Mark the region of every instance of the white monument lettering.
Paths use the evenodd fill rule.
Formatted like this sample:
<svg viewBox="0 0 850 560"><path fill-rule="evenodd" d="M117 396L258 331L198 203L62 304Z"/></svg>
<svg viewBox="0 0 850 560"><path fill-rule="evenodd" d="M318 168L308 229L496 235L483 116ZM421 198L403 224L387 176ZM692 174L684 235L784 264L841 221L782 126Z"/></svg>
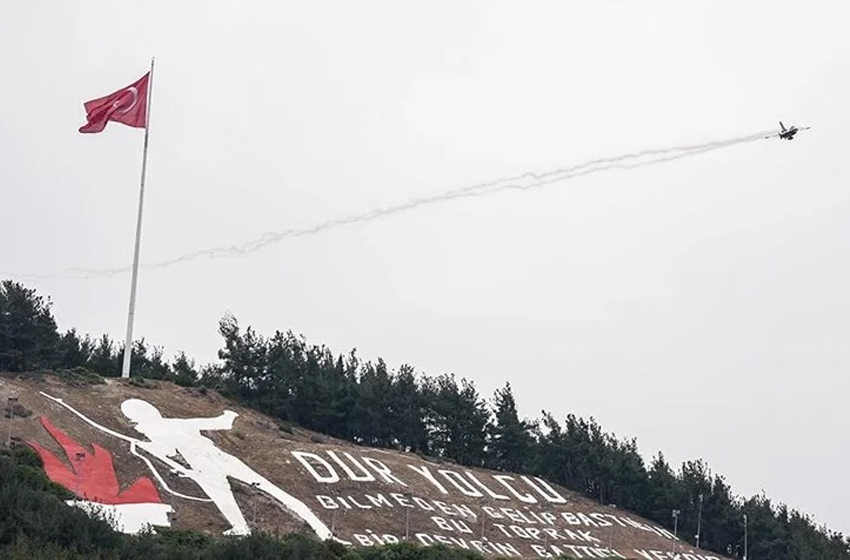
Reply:
<svg viewBox="0 0 850 560"><path fill-rule="evenodd" d="M548 503L559 504L567 503L566 498L560 494L548 483L539 477L515 476L504 474L490 475L496 482L507 490L509 494L502 494L484 483L470 471L459 472L449 469L439 469L434 473L427 466L407 464L408 468L420 475L444 495L450 494L449 488L456 490L465 496L476 498L488 497L494 500L510 501L514 499L530 504L535 504L540 501L531 493L519 490L515 483L519 480ZM350 453L325 450L331 461L327 460L315 453L304 451L291 451L315 481L328 484L340 482L343 476L353 482L374 482L378 480L403 486L408 486L402 479L398 478L386 464L375 458L363 456L357 458ZM446 483L437 478L437 473ZM336 468L340 469L342 473L337 472Z"/></svg>
<svg viewBox="0 0 850 560"><path fill-rule="evenodd" d="M589 531L578 530L576 534L569 530L564 531L573 537L573 540L582 540L588 542L601 542L598 538L594 537Z"/></svg>
<svg viewBox="0 0 850 560"><path fill-rule="evenodd" d="M559 556L568 556L566 549L562 551L559 547L555 545L551 545L550 548ZM576 551L571 545L563 545L567 548L573 548L573 552L576 557L582 558L581 554Z"/></svg>
<svg viewBox="0 0 850 560"><path fill-rule="evenodd" d="M371 509L400 507L418 509L428 512L440 511L443 515L467 518L473 520L479 517L467 504L449 503L436 500L428 501L422 498L398 493L390 493L389 498L383 494L365 494L359 497L350 496L338 496L316 495L317 502L325 509L338 509L342 507L348 509Z"/></svg>
<svg viewBox="0 0 850 560"><path fill-rule="evenodd" d="M295 450L291 452L307 470L317 482L328 483L340 482L340 476L329 462L315 453ZM343 454L350 459L352 464L360 470L362 474L357 475L332 450L327 450L328 455L340 466L349 480L360 482L372 482L376 480L375 476L370 473L348 453ZM406 487L405 483L393 475L390 469L380 460L369 457L361 456L360 459L385 481L391 483L396 483ZM316 468L321 467L327 472L320 474Z"/></svg>
<svg viewBox="0 0 850 560"><path fill-rule="evenodd" d="M581 521L571 512L561 512L561 516L568 524L573 525L581 525Z"/></svg>
<svg viewBox="0 0 850 560"><path fill-rule="evenodd" d="M497 500L510 500L509 497L501 494L497 494L475 477L475 475L469 471L465 471L465 473L470 479L474 483L483 490L488 493L491 498Z"/></svg>
<svg viewBox="0 0 850 560"><path fill-rule="evenodd" d="M472 511L470 507L464 504L452 504L453 507L460 513L461 517L468 517L474 519L478 518L478 515Z"/></svg>
<svg viewBox="0 0 850 560"><path fill-rule="evenodd" d="M510 519L516 522L523 523L532 524L536 524L537 522L533 520L528 519L521 511L515 509L509 508L500 508L503 513Z"/></svg>
<svg viewBox="0 0 850 560"><path fill-rule="evenodd" d="M370 546L374 546L372 539L367 535L355 533L352 536L360 545L368 547Z"/></svg>
<svg viewBox="0 0 850 560"><path fill-rule="evenodd" d="M332 497L328 496L321 495L317 495L316 497L320 504L326 509L337 509L340 507L337 503Z"/></svg>
<svg viewBox="0 0 850 560"><path fill-rule="evenodd" d="M348 496L348 501L349 501L357 507L361 509L372 509L372 506L368 504L362 504L357 501L353 496Z"/></svg>
<svg viewBox="0 0 850 560"><path fill-rule="evenodd" d="M436 487L440 492L444 494L448 494L448 492L444 486L431 474L427 466L418 467L414 465L408 465L408 467L418 473L424 477Z"/></svg>
<svg viewBox="0 0 850 560"><path fill-rule="evenodd" d="M432 546L436 544L443 544L447 546L455 546L467 549L473 548L485 554L516 557L524 556L511 544L492 541L475 540L467 541L465 539L457 537L448 537L441 535L431 535L424 533L418 533L414 536L423 545L428 546Z"/></svg>
<svg viewBox="0 0 850 560"><path fill-rule="evenodd" d="M530 527L532 528L526 528L526 532L533 538L537 540L541 540L541 530L536 528ZM545 539L545 534L544 537Z"/></svg>
<svg viewBox="0 0 850 560"><path fill-rule="evenodd" d="M665 529L662 528L640 523L628 517L624 517L620 519L622 519L629 525L635 528L654 533L660 536L670 539L679 540L677 537Z"/></svg>
<svg viewBox="0 0 850 560"><path fill-rule="evenodd" d="M390 501L386 497L379 493L377 496L372 496L367 494L366 497L375 507L381 507L384 505L387 507L393 507Z"/></svg>
<svg viewBox="0 0 850 560"><path fill-rule="evenodd" d="M652 527L638 522L627 517L623 518L627 525L644 531L649 531L654 532Z"/></svg>
<svg viewBox="0 0 850 560"><path fill-rule="evenodd" d="M496 519L500 519L503 518L502 514L501 514L494 508L490 506L482 506L482 510L486 513L492 518Z"/></svg>
<svg viewBox="0 0 850 560"><path fill-rule="evenodd" d="M580 520L586 525L596 527L598 526L596 522L595 522L589 517L586 514L579 512L577 514Z"/></svg>
<svg viewBox="0 0 850 560"><path fill-rule="evenodd" d="M585 554L579 557L604 557L597 554L593 547L582 546L572 545L564 545L577 555L581 554L577 551L580 550Z"/></svg>
<svg viewBox="0 0 850 560"><path fill-rule="evenodd" d="M562 538L556 529L548 528L544 528L543 531L546 534L549 539L554 540L561 540Z"/></svg>
<svg viewBox="0 0 850 560"><path fill-rule="evenodd" d="M625 559L626 557L614 549L594 547L570 545L562 545L565 549L569 549L577 558L608 558L615 557ZM567 552L561 549L558 545L548 545L548 551L546 547L539 545L531 545L531 547L540 557L564 556Z"/></svg>
<svg viewBox="0 0 850 560"><path fill-rule="evenodd" d="M533 517L537 523L544 524L548 523L542 518L542 514L538 514L532 510L526 508L526 512L527 512L529 516Z"/></svg>
<svg viewBox="0 0 850 560"><path fill-rule="evenodd" d="M361 533L356 533L352 535L361 545L369 547L372 546L390 544L396 544L400 542L399 538L391 534L387 534L379 535L369 528L365 534Z"/></svg>
<svg viewBox="0 0 850 560"><path fill-rule="evenodd" d="M387 544L395 544L399 542L399 538L394 535L390 534L384 534L379 536L376 532L370 529L367 529L367 534L371 537L377 541L377 543L382 545Z"/></svg>
<svg viewBox="0 0 850 560"><path fill-rule="evenodd" d="M383 538L384 544L396 544L400 542L400 540L396 536L389 534L384 534L382 538Z"/></svg>
<svg viewBox="0 0 850 560"><path fill-rule="evenodd" d="M556 556L563 557L567 556L565 551L561 549L556 545L550 545L549 548Z"/></svg>
<svg viewBox="0 0 850 560"><path fill-rule="evenodd" d="M395 493L390 493L390 496L394 498L401 507L413 507L411 503L407 500L403 494Z"/></svg>
<svg viewBox="0 0 850 560"><path fill-rule="evenodd" d="M412 501L418 505L422 509L426 511L435 511L435 508L428 503L428 502L421 498L417 497L412 497Z"/></svg>
<svg viewBox="0 0 850 560"><path fill-rule="evenodd" d="M454 471L442 469L438 472L451 483L456 488L462 493L467 496L479 498L484 496L483 494L469 483L462 475Z"/></svg>
<svg viewBox="0 0 850 560"><path fill-rule="evenodd" d="M507 527L518 537L526 539L530 539L531 537L526 531L525 529L519 526L515 525L511 525Z"/></svg>
<svg viewBox="0 0 850 560"><path fill-rule="evenodd" d="M447 515L455 516L460 515L454 511L450 508L445 503L440 501L434 500L433 503L441 510Z"/></svg>
<svg viewBox="0 0 850 560"><path fill-rule="evenodd" d="M508 480L514 480L514 477L507 475L492 475L494 479L501 483L505 487L520 500L527 503L537 503L537 501L534 497L529 494L521 494L516 491L513 487L506 482Z"/></svg>
<svg viewBox="0 0 850 560"><path fill-rule="evenodd" d="M504 556L507 555L514 556L512 555L522 556L519 552L514 546L509 543L505 543L496 542L494 545L498 552L497 553Z"/></svg>
<svg viewBox="0 0 850 560"><path fill-rule="evenodd" d="M332 483L339 482L340 478L331 465L323 458L313 453L298 451L292 451L292 455L296 457L314 478L317 482L324 483ZM328 473L324 475L320 474L312 464L308 460L308 458L322 466Z"/></svg>
<svg viewBox="0 0 850 560"><path fill-rule="evenodd" d="M605 520L604 514L600 513L590 513L590 517L597 521L600 527L608 527L612 526L612 522Z"/></svg>
<svg viewBox="0 0 850 560"><path fill-rule="evenodd" d="M540 557L552 557L552 554L547 551L546 550L543 546L539 545L532 544L531 547Z"/></svg>
<svg viewBox="0 0 850 560"><path fill-rule="evenodd" d="M383 477L385 481L391 483L396 482L402 486L407 487L405 483L393 475L388 467L382 462L376 459L368 457L362 457L362 460L368 464L374 470Z"/></svg>
<svg viewBox="0 0 850 560"><path fill-rule="evenodd" d="M524 475L520 477L522 479L545 499L551 503L558 503L560 504L567 503L567 499L554 490L546 481L538 477L534 477L539 484L536 484L528 477Z"/></svg>
<svg viewBox="0 0 850 560"><path fill-rule="evenodd" d="M554 525L557 518L555 515L549 512L542 512L540 515L548 525Z"/></svg>
<svg viewBox="0 0 850 560"><path fill-rule="evenodd" d="M351 481L366 482L370 482L375 481L375 477L362 465L347 452L343 453L348 459L362 474L356 475L349 466L338 457L335 452L331 450L327 450L327 454L340 466L349 478Z"/></svg>
<svg viewBox="0 0 850 560"><path fill-rule="evenodd" d="M430 519L441 529L446 531L473 534L472 530L464 521L457 519L448 519L438 516L432 516Z"/></svg>
<svg viewBox="0 0 850 560"><path fill-rule="evenodd" d="M603 514L607 517L611 519L617 523L622 527L626 527L626 526L616 515L610 514Z"/></svg>

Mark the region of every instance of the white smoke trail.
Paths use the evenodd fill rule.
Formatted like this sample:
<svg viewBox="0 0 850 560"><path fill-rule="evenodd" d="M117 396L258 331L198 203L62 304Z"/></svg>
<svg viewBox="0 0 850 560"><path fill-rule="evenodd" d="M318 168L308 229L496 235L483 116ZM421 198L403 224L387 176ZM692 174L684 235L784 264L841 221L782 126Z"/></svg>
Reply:
<svg viewBox="0 0 850 560"><path fill-rule="evenodd" d="M396 205L371 210L367 212L329 220L310 227L289 229L277 232L266 232L256 239L237 245L209 248L187 253L167 260L139 265L142 269L156 269L168 267L202 257L215 258L244 256L286 239L310 235L341 226L372 221L382 217L414 209L423 206L456 199L484 196L507 190L528 190L579 177L613 169L632 169L688 157L743 143L765 139L765 132L727 139L697 144L645 150L622 155L596 159L572 166L541 173L528 172L514 176L457 188L435 195L413 199ZM130 271L130 267L94 270L78 268L68 269L65 274L47 275L9 275L14 276L45 279L62 278L87 279L112 276Z"/></svg>

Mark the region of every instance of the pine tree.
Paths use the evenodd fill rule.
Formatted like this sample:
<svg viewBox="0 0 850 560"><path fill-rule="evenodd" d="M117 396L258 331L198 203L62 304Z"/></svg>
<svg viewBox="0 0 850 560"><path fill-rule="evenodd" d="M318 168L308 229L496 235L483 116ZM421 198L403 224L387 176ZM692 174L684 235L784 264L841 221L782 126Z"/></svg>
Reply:
<svg viewBox="0 0 850 560"><path fill-rule="evenodd" d="M639 512L650 518L661 522L664 527L671 527L670 518L673 509L679 509L683 502L681 488L675 474L665 459L663 453L659 452L652 460L648 474L648 486L649 490L643 507Z"/></svg>
<svg viewBox="0 0 850 560"><path fill-rule="evenodd" d="M488 465L498 470L513 472L523 472L529 461L529 453L534 442L532 434L536 424L519 418L510 383L508 381L503 388L496 391L494 398L494 421L488 425Z"/></svg>
<svg viewBox="0 0 850 560"><path fill-rule="evenodd" d="M392 396L390 401L393 412L392 419L392 432L398 448L406 451L427 453L429 449L427 432L424 420L426 413L426 401L419 388L413 368L404 364L393 377L392 388Z"/></svg>
<svg viewBox="0 0 850 560"><path fill-rule="evenodd" d="M52 302L36 293L34 289L27 288L19 283L7 280L0 282L0 370L20 372L52 367L57 362L59 341L56 323L51 312Z"/></svg>
<svg viewBox="0 0 850 560"><path fill-rule="evenodd" d="M485 462L486 431L489 420L489 411L472 383L463 378L459 387L454 374L444 374L434 379L428 379L423 385L422 389L428 404L427 425L432 451L442 457L449 458L463 465L476 466L483 466Z"/></svg>

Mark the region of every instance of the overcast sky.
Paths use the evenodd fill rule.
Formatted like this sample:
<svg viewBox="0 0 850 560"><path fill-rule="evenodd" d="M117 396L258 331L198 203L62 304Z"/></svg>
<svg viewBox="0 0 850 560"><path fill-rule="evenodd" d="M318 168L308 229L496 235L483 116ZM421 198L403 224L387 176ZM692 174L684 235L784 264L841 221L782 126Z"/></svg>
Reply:
<svg viewBox="0 0 850 560"><path fill-rule="evenodd" d="M101 135L80 135L84 103L139 79L156 56L142 262L165 260L194 250L249 241L264 233L298 227L524 171L544 171L630 151L728 138L793 124L813 126L792 142L765 140L640 169L607 171L534 190L450 202L279 243L242 258L201 259L140 273L135 333L172 355L183 348L202 364L217 359L217 322L227 310L264 333L289 329L343 353L355 347L363 358L383 357L393 368L406 362L429 374L449 372L474 380L484 396L510 380L524 415L591 415L620 436L636 436L647 461L659 448L674 463L702 457L742 495L762 492L846 533L850 532L848 470L850 279L850 175L847 170L850 85L850 5L830 1L487 1L141 2L6 2L0 11L0 201L0 267L6 274L48 274L74 267L101 269L131 265L143 131L111 123ZM16 278L52 297L60 328L124 338L130 274L86 280Z"/></svg>

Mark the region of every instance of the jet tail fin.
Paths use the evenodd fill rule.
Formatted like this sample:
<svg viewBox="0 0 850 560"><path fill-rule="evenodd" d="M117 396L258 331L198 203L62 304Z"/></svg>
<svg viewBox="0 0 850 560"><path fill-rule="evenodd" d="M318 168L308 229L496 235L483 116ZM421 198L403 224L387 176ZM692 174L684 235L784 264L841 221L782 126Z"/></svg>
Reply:
<svg viewBox="0 0 850 560"><path fill-rule="evenodd" d="M779 123L781 127L783 132L787 130L782 122L783 121L779 121Z"/></svg>

